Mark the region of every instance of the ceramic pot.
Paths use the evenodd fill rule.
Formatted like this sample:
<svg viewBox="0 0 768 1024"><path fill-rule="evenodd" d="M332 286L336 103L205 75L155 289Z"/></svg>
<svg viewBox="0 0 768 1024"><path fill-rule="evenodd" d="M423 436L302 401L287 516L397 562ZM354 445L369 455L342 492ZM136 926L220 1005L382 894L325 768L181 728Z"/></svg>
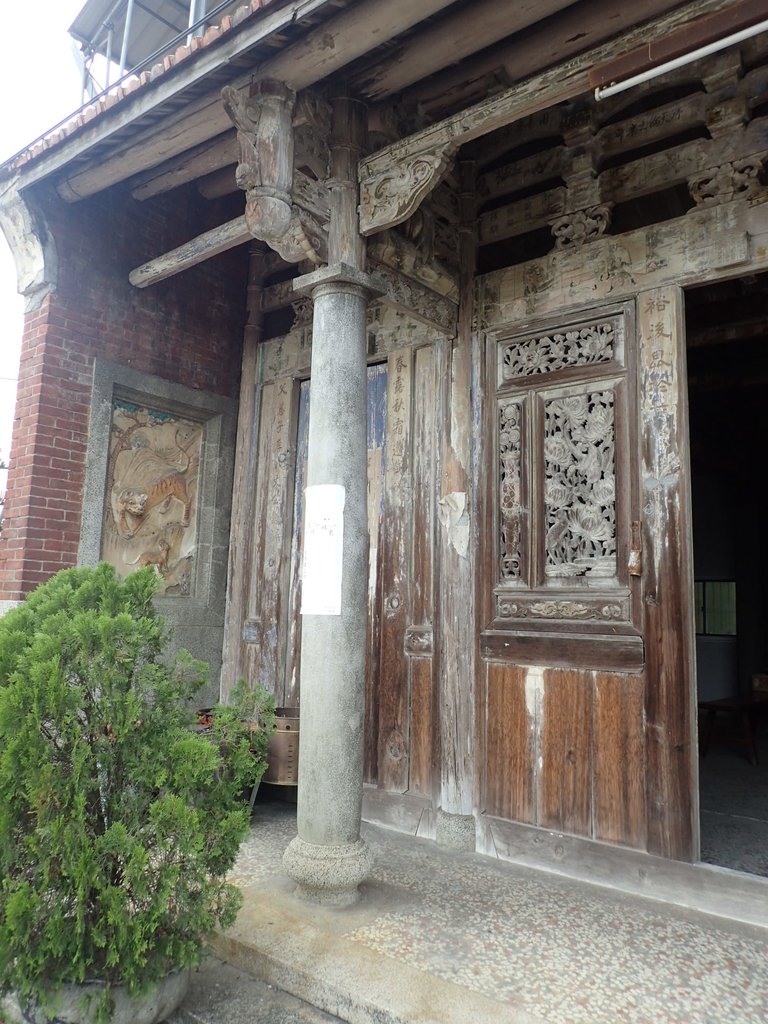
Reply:
<svg viewBox="0 0 768 1024"><path fill-rule="evenodd" d="M111 990L114 1006L109 1024L157 1024L169 1016L181 1004L189 985L191 973L186 970L169 974L154 987L141 995L133 996L123 986L113 986ZM14 1019L21 1024L93 1024L103 988L103 984L94 982L81 985L65 985L52 996L49 1010L45 1011L38 1005L29 1005L23 1010L18 1009L18 1002L14 1000L18 1015ZM7 1014L11 1008L7 1000L4 1008Z"/></svg>

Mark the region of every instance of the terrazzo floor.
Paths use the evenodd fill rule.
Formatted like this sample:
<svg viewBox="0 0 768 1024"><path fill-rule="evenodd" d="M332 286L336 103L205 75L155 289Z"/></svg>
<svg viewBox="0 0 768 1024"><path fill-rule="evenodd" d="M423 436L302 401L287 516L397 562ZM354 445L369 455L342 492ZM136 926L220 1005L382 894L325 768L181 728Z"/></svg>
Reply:
<svg viewBox="0 0 768 1024"><path fill-rule="evenodd" d="M505 1020L503 1006L517 1006L549 1024L764 1024L768 1019L768 931L734 925L679 909L468 854L448 854L431 843L367 825L363 832L377 859L371 888L392 894L387 909L365 920L351 915L345 937L381 954L478 992L500 1003L500 1020ZM276 803L256 806L251 839L244 846L232 877L246 888L281 875L280 857L295 832L295 808Z"/></svg>

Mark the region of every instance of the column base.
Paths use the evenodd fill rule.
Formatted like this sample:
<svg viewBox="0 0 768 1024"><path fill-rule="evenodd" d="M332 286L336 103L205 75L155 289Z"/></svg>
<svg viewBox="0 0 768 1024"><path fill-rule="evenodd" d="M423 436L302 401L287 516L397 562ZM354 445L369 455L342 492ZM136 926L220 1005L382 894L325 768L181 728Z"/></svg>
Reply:
<svg viewBox="0 0 768 1024"><path fill-rule="evenodd" d="M474 852L476 848L476 824L474 815L466 815L454 814L438 809L436 817L436 842L441 847L457 851Z"/></svg>
<svg viewBox="0 0 768 1024"><path fill-rule="evenodd" d="M291 841L283 856L283 866L288 875L297 883L296 895L315 903L339 907L353 905L359 898L358 886L369 874L373 865L373 857L368 847L361 838L350 844L327 846L307 843L298 836Z"/></svg>

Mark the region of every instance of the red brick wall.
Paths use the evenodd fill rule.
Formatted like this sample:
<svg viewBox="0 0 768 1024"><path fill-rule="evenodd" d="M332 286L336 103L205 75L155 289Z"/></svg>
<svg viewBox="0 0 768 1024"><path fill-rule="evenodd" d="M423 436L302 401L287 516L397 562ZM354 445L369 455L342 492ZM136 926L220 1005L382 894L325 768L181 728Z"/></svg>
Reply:
<svg viewBox="0 0 768 1024"><path fill-rule="evenodd" d="M128 272L136 266L241 212L243 201L236 196L214 204L201 199L191 187L146 203L136 203L122 186L73 206L62 202L51 189L37 198L57 247L59 266L57 285L40 310L26 315L3 531L0 540L0 600L17 600L58 569L75 564L79 539L93 363L99 357L203 391L237 398L248 264L245 247L230 251L155 286L140 290L128 284Z"/></svg>

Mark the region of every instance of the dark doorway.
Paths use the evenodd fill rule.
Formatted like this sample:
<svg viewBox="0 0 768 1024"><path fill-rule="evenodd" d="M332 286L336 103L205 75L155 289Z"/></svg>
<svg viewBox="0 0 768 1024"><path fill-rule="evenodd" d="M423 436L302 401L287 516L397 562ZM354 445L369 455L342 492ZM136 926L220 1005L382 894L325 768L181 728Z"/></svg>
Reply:
<svg viewBox="0 0 768 1024"><path fill-rule="evenodd" d="M764 479L768 456L768 275L753 275L688 290L686 294L686 321L694 562L694 592L699 720L701 860L768 877L768 552Z"/></svg>

